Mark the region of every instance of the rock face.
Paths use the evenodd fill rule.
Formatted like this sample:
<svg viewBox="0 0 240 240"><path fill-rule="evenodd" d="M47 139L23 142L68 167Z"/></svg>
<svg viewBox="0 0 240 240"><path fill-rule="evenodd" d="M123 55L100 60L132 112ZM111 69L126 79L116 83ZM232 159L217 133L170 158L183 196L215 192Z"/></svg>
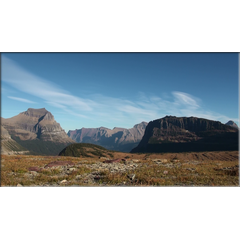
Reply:
<svg viewBox="0 0 240 240"><path fill-rule="evenodd" d="M61 127L60 124L55 121L53 115L48 111L44 108L38 109L29 108L28 110L17 115L11 118L6 119L2 119L2 124L8 131L12 136L18 137L22 140L28 140L39 139L45 141L67 142L75 142L69 138L65 132Z"/></svg>
<svg viewBox="0 0 240 240"><path fill-rule="evenodd" d="M239 129L237 124L231 120L227 122L226 125Z"/></svg>
<svg viewBox="0 0 240 240"><path fill-rule="evenodd" d="M107 149L121 151L125 152L129 152L132 148L136 147L142 138L144 134L146 127L148 123L146 122L141 122L140 124L136 124L133 128L129 129L115 127L112 130L104 127L96 128L83 128L69 131L68 134L69 137L79 143L89 143L96 144L102 146Z"/></svg>
<svg viewBox="0 0 240 240"><path fill-rule="evenodd" d="M2 126L1 127L1 154L6 155L19 154L23 154L28 153L28 151L11 138L11 137L7 130Z"/></svg>
<svg viewBox="0 0 240 240"><path fill-rule="evenodd" d="M1 127L1 140L7 140L11 139L11 137L6 129L2 126Z"/></svg>
<svg viewBox="0 0 240 240"><path fill-rule="evenodd" d="M238 150L238 129L229 126L216 121L209 120L195 117L181 117L167 116L157 120L152 121L147 125L144 136L138 146L131 151L132 153L137 152L177 152L200 151L205 151Z"/></svg>

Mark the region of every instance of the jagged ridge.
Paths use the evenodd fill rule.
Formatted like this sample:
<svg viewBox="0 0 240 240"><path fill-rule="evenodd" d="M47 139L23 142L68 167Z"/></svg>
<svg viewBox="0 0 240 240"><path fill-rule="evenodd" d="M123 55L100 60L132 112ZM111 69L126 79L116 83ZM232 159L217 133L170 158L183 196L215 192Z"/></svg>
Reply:
<svg viewBox="0 0 240 240"><path fill-rule="evenodd" d="M68 131L68 136L77 142L82 143L90 143L99 145L105 147L106 149L119 151L128 152L133 148L136 147L142 138L146 127L147 126L147 122L142 122L142 123L134 125L134 127L130 129L120 128L115 127L112 130L104 127L96 128L84 128L73 130Z"/></svg>

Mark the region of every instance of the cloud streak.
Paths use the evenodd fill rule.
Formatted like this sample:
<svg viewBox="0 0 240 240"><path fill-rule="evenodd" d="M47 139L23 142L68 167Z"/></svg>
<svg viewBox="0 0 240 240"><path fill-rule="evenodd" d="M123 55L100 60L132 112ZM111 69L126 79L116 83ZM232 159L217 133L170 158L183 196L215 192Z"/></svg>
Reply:
<svg viewBox="0 0 240 240"><path fill-rule="evenodd" d="M22 102L29 103L37 103L32 101L31 101L27 99L17 97L9 96L8 97L8 98Z"/></svg>
<svg viewBox="0 0 240 240"><path fill-rule="evenodd" d="M182 92L177 92L175 91L171 93L174 95L175 99L175 104L179 105L183 105L187 107L193 108L194 109L198 109L200 107L198 103L196 103L200 101L200 100L194 97L189 94Z"/></svg>
<svg viewBox="0 0 240 240"><path fill-rule="evenodd" d="M91 111L93 109L90 107L91 101L85 100L75 96L73 96L63 89L57 85L51 82L34 75L30 73L23 69L19 66L13 61L9 59L2 55L2 80L10 85L15 88L19 90L28 94L33 95L42 99L48 102L53 102L56 104L62 105L68 107L79 110L87 111Z"/></svg>
<svg viewBox="0 0 240 240"><path fill-rule="evenodd" d="M105 123L126 127L126 125L131 126L142 121L150 121L166 116L164 115L183 116L194 116L225 122L229 120L229 117L201 108L201 99L195 97L187 93L176 91L171 92L171 95L167 94L168 97L161 97L153 95L147 95L141 91L134 100L116 98L97 94L88 95L88 98L75 96L64 90L58 85L34 75L20 67L13 61L2 55L2 80L14 88L20 91L40 98L48 105L58 108L75 117L79 118L79 122L82 119L88 119L99 123L99 126ZM10 96L9 98L24 102L35 103L29 100Z"/></svg>

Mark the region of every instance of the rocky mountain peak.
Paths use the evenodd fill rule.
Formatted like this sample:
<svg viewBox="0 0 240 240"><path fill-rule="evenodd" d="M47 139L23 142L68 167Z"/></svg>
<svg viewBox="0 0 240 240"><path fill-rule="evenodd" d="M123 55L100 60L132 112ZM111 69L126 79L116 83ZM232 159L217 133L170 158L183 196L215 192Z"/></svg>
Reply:
<svg viewBox="0 0 240 240"><path fill-rule="evenodd" d="M29 109L21 114L23 114L31 117L35 117L39 118L47 114L49 112L44 108L37 109L31 108L27 108Z"/></svg>
<svg viewBox="0 0 240 240"><path fill-rule="evenodd" d="M44 115L43 120L47 120L54 121L54 119L53 115L49 112L48 112Z"/></svg>
<svg viewBox="0 0 240 240"><path fill-rule="evenodd" d="M230 120L225 124L227 125L238 129L238 126L234 121Z"/></svg>
<svg viewBox="0 0 240 240"><path fill-rule="evenodd" d="M28 108L28 110L24 112L23 112L19 114L27 117L39 119L39 121L46 120L50 121L54 121L54 118L52 114L44 108L36 109L32 108Z"/></svg>
<svg viewBox="0 0 240 240"><path fill-rule="evenodd" d="M40 139L44 141L65 142L75 142L69 138L65 132L61 127L59 123L54 120L54 116L48 111L44 108L36 109L32 108L28 108L28 110L19 114L18 115L8 119L3 119L2 122L3 126L8 130L10 134L20 138L22 140L27 140Z"/></svg>
<svg viewBox="0 0 240 240"><path fill-rule="evenodd" d="M140 128L138 127L143 128L145 129L148 123L149 122L144 122L144 121L138 124L135 124L133 128Z"/></svg>

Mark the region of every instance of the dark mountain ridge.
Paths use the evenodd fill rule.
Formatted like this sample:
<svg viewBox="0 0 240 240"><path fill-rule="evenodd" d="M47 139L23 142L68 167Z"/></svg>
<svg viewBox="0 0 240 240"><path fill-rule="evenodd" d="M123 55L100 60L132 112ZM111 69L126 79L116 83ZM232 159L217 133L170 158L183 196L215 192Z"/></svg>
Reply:
<svg viewBox="0 0 240 240"><path fill-rule="evenodd" d="M230 126L223 124L218 121L214 121L206 119L194 117L184 117L166 116L166 117L149 122L144 135L138 146L131 151L132 153L139 152L177 152L200 151L217 151L238 150L238 130Z"/></svg>
<svg viewBox="0 0 240 240"><path fill-rule="evenodd" d="M87 143L76 143L72 144L63 149L59 154L59 156L64 156L83 157L108 157L112 158L113 157L113 153L110 151L106 149L101 146L93 144Z"/></svg>

